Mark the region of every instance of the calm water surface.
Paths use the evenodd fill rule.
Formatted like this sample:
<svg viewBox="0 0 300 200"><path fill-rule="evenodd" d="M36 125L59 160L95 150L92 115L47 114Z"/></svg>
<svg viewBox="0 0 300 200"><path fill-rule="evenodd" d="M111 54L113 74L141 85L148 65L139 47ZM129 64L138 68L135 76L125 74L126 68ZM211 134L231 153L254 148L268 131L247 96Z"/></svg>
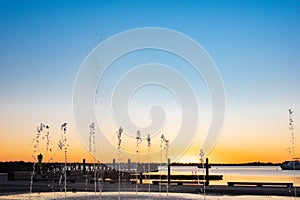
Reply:
<svg viewBox="0 0 300 200"><path fill-rule="evenodd" d="M211 184L218 185L227 185L227 181L249 181L272 182L293 182L295 186L300 186L300 170L281 170L280 166L213 166L210 169L210 175L223 175L223 180L219 181L212 181ZM196 167L184 167L174 166L170 169L172 174L201 174L205 173L205 169L200 169ZM159 169L163 172L166 172L165 168Z"/></svg>

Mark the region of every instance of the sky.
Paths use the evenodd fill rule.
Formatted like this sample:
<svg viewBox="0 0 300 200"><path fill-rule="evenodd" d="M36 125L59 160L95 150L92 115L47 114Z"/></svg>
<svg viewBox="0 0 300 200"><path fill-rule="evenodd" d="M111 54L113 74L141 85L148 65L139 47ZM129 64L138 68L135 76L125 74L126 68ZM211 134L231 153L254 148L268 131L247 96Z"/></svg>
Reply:
<svg viewBox="0 0 300 200"><path fill-rule="evenodd" d="M33 149L32 141L36 134L36 127L42 122L50 125L51 143L55 149L54 160L63 161L63 153L58 151L57 142L61 136L60 124L68 122L68 161L80 161L84 158L92 159L86 144L77 129L73 114L73 90L80 67L89 54L97 45L115 34L132 29L147 27L158 27L175 30L188 36L200 44L214 61L222 78L226 94L226 114L220 138L208 156L212 162L225 163L235 163L259 161L264 162L282 162L295 156L300 157L300 34L300 1L278 1L272 0L252 1L97 1L34 1L0 0L0 153L0 161L14 161L19 160L32 161ZM184 162L198 162L202 135L208 128L211 116L209 94L201 77L194 77L194 72L189 70L183 61L161 52L147 50L118 60L127 63L127 68L116 63L104 77L103 86L99 83L96 91L102 94L112 89L124 70L138 64L161 61L165 64L173 65L174 69L181 74L185 75L199 100L200 120L199 135L178 160ZM144 111L154 104L165 105L167 116L172 116L181 112L176 107L176 99L167 91L160 87L150 86L141 91L137 91L129 101L130 114L137 124L144 126L150 123ZM291 155L288 150L291 146L288 125L288 108L294 109L295 140L295 155ZM165 133L173 142L172 129L167 127L177 128L179 118L167 117ZM116 139L116 127L104 123L104 132L111 133L111 142ZM115 155L105 152L106 156L97 158L104 162L110 162ZM157 140L152 149L159 148ZM99 111L97 116L102 120L103 115ZM127 149L125 141L123 148ZM102 108L96 107L96 111Z"/></svg>

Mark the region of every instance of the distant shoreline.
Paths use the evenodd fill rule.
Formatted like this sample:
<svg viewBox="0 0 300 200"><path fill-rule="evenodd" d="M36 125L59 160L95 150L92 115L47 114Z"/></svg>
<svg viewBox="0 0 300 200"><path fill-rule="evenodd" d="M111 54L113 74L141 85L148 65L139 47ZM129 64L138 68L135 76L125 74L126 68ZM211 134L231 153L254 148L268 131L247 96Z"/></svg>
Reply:
<svg viewBox="0 0 300 200"><path fill-rule="evenodd" d="M281 165L282 163L265 162L261 162L257 161L259 162L255 162L237 163L209 163L210 165L215 166L242 166L246 165L257 166L264 166ZM179 165L198 165L202 163L198 162L186 163L184 162L174 162L170 164L174 166ZM9 163L29 163L33 164L33 162L29 161L25 161L19 160L21 161L0 161L0 164ZM77 162L67 162L70 164L78 164L83 163L79 161L75 161ZM46 163L64 163L62 162L43 162ZM160 164L162 163L154 162L149 162L152 164ZM109 163L105 162L106 163L96 163L99 164L111 164L113 163ZM85 164L93 164L92 162L88 162ZM149 163L147 162L139 162L142 163ZM127 162L123 162L121 163L125 163ZM134 163L136 162L131 162ZM163 162L162 164L164 164Z"/></svg>

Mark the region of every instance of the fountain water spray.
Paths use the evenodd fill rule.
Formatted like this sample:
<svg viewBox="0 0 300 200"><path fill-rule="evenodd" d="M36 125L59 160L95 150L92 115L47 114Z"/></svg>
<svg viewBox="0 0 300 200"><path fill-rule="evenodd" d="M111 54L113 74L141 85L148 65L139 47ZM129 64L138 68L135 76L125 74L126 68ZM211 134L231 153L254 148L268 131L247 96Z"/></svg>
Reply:
<svg viewBox="0 0 300 200"><path fill-rule="evenodd" d="M207 177L203 174L205 174L204 159L204 155L205 155L202 148L201 150L200 148L200 155L199 153L200 158L200 162L202 167L203 179L204 182L206 178ZM206 199L205 182L203 185L203 190L204 200ZM199 187L200 185L199 175L197 177L198 183Z"/></svg>
<svg viewBox="0 0 300 200"><path fill-rule="evenodd" d="M97 174L97 173L95 164L96 160L95 156L96 150L95 131L95 124L96 123L92 122L89 127L90 129L89 142L90 140L89 151L93 156L93 162L94 178L94 190L96 196L97 188L97 180L96 182L97 176L96 178Z"/></svg>
<svg viewBox="0 0 300 200"><path fill-rule="evenodd" d="M136 142L136 160L137 158L136 163L136 178L135 176L136 180L136 200L138 197L138 181L139 165L139 160L140 152L139 148L142 141L141 135L139 130L137 131Z"/></svg>
<svg viewBox="0 0 300 200"><path fill-rule="evenodd" d="M63 123L61 126L61 132L62 130L61 138L58 143L58 146L61 151L64 150L64 165L63 169L64 181L64 189L65 195L66 197L67 185L67 172L66 174L67 170L67 145L68 147L67 142L67 123ZM62 174L60 178L60 184L61 182Z"/></svg>
<svg viewBox="0 0 300 200"><path fill-rule="evenodd" d="M44 130L46 130L45 136L46 138L46 151L48 151L49 147L49 134L50 136L49 126L42 123L37 127L37 131L35 137L32 142L33 142L33 153L32 157L34 161L33 164L33 169L31 174L30 183L30 188L29 199L31 199L32 188L33 184L33 178L35 174L35 168L37 160L36 159L37 153L40 149L39 150L40 138L42 136L42 140L45 137L41 135L44 133ZM51 151L51 148L50 149Z"/></svg>
<svg viewBox="0 0 300 200"><path fill-rule="evenodd" d="M46 141L46 152L50 151L50 156L48 160L48 163L52 163L53 161L53 155L52 144L53 146L52 141L50 144L50 137L51 139L50 135L49 126L46 126L48 130L47 131L45 135ZM50 169L48 165L47 171L51 174L52 172L53 176L52 174L52 180L50 184L49 183L49 187L53 190L51 191L55 192L54 188L55 180L54 176L56 172L55 169L54 165L52 165L51 167L50 165Z"/></svg>
<svg viewBox="0 0 300 200"><path fill-rule="evenodd" d="M165 151L165 158L167 162L166 163L166 167L168 170L168 153L169 143L169 139L168 141L162 133L161 140L161 149L162 147ZM168 189L169 184L167 182L166 187L167 197L168 195L168 191L169 187ZM162 156L162 151L161 154ZM161 191L161 188L160 189Z"/></svg>
<svg viewBox="0 0 300 200"><path fill-rule="evenodd" d="M150 167L150 159L151 145L151 139L149 134L148 133L147 138L148 153L148 172L149 186L148 190L149 194L148 198L150 199L151 186L150 179L150 170L151 172Z"/></svg>
<svg viewBox="0 0 300 200"><path fill-rule="evenodd" d="M121 182L121 159L122 161L121 155L122 151L121 144L122 141L121 138L123 130L123 129L121 126L117 132L118 142L118 168L119 177L118 186L118 199L120 200L120 196Z"/></svg>
<svg viewBox="0 0 300 200"><path fill-rule="evenodd" d="M160 148L160 167L162 164L162 159L163 147L163 143L164 143L162 139L162 135L161 137ZM159 198L161 195L161 188L162 190L161 184L159 184ZM162 174L160 171L160 182L162 179Z"/></svg>
<svg viewBox="0 0 300 200"><path fill-rule="evenodd" d="M294 121L293 117L294 111L291 109L287 110L289 111L289 123L290 139L291 147L289 148L289 152L292 156L293 164L294 175L293 180L295 185L296 180L295 161L296 161L295 154L295 136L294 129L295 129L294 125ZM296 198L297 195L296 186L295 188L294 186L294 194Z"/></svg>

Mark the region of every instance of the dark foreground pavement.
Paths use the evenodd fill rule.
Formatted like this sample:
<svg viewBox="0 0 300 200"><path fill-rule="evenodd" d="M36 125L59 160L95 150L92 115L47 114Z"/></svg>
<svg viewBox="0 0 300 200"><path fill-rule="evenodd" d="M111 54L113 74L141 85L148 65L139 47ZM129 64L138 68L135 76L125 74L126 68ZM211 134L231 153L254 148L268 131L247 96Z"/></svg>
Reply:
<svg viewBox="0 0 300 200"><path fill-rule="evenodd" d="M274 187L266 186L262 187L252 186L238 186L214 185L207 186L199 185L168 185L168 192L184 193L188 193L199 194L203 193L205 187L206 194L219 195L261 195L284 196L293 196L295 195L294 191L297 190L297 196L300 196L300 187ZM10 181L6 180L0 180L0 195L3 195L13 193L28 193L30 186L30 180L14 180ZM35 192L43 192L64 191L64 183L60 184L56 182L43 181L33 182L32 191ZM67 191L77 192L82 191L94 191L94 183L88 183L83 181L81 182L74 182L76 183L67 182ZM118 183L106 183L98 184L97 182L96 188L98 192L101 188L101 191L106 192L117 191L119 190ZM167 192L167 185L150 185L150 187L151 192ZM136 191L136 185L128 183L121 183L120 188L121 191ZM138 185L138 191L143 192L148 192L149 188L149 185L144 184L142 185Z"/></svg>

